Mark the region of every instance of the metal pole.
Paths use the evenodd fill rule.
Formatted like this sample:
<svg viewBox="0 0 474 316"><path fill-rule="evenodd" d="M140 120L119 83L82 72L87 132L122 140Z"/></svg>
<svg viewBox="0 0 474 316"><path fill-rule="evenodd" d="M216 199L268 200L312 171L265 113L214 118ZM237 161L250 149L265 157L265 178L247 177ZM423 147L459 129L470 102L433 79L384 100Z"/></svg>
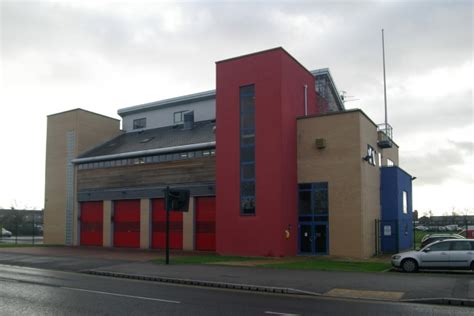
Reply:
<svg viewBox="0 0 474 316"><path fill-rule="evenodd" d="M384 31L382 28L382 40L383 58L383 71L384 89L384 99L385 117L385 128L387 128L388 119L387 116L387 104L386 85L386 77L385 64L385 60L384 41Z"/></svg>
<svg viewBox="0 0 474 316"><path fill-rule="evenodd" d="M166 187L165 192L165 198L166 218L166 264L169 264L169 214L170 210L169 195L170 197L169 191L169 187Z"/></svg>
<svg viewBox="0 0 474 316"><path fill-rule="evenodd" d="M33 223L32 240L32 244L34 245L35 241L35 217L34 213L32 215L33 219L32 223Z"/></svg>

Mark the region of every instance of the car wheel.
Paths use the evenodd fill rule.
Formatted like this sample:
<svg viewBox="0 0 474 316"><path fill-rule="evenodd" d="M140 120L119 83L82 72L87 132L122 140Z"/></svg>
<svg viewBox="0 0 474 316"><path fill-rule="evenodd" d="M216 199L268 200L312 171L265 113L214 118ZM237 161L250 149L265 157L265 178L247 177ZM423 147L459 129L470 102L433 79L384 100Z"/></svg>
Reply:
<svg viewBox="0 0 474 316"><path fill-rule="evenodd" d="M404 272L409 272L407 273L416 272L418 269L418 265L416 261L412 259L406 259L402 262L401 266Z"/></svg>
<svg viewBox="0 0 474 316"><path fill-rule="evenodd" d="M474 261L472 261L470 267L471 271L473 271L474 273Z"/></svg>

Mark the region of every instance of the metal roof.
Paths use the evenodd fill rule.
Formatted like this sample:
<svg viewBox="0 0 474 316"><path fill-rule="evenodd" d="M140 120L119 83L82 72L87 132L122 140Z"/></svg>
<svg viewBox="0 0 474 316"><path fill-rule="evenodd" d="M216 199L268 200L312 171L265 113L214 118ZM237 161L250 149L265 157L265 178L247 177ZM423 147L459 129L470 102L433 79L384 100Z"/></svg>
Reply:
<svg viewBox="0 0 474 316"><path fill-rule="evenodd" d="M118 114L123 117L125 115L139 112L146 111L174 106L207 100L211 99L215 99L216 91L214 90L209 90L207 91L201 92L167 99L143 104L124 108L118 110Z"/></svg>
<svg viewBox="0 0 474 316"><path fill-rule="evenodd" d="M170 126L133 132L124 133L113 139L80 155L78 159L102 156L118 155L127 153L131 155L135 153L145 152L154 150L170 148L170 150L177 147L196 144L211 143L215 142L215 135L214 131L215 121L213 120L195 122L193 128L189 130L183 130L182 125Z"/></svg>
<svg viewBox="0 0 474 316"><path fill-rule="evenodd" d="M152 110L180 105L185 104L193 103L208 100L215 99L216 95L216 90L209 90L205 91L176 97L152 102L119 109L117 113L122 117L131 114ZM334 81L328 68L323 68L310 71L310 72L314 77L324 75L328 77L337 102L340 110L344 110L344 104L341 98L335 85Z"/></svg>

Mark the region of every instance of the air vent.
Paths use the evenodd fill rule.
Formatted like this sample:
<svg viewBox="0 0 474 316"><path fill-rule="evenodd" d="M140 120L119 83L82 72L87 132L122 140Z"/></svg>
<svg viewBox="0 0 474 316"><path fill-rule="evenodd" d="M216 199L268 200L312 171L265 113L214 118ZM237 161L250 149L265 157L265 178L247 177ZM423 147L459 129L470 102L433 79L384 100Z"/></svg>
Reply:
<svg viewBox="0 0 474 316"><path fill-rule="evenodd" d="M323 138L317 138L315 141L316 148L320 149L324 149L326 146L326 140Z"/></svg>

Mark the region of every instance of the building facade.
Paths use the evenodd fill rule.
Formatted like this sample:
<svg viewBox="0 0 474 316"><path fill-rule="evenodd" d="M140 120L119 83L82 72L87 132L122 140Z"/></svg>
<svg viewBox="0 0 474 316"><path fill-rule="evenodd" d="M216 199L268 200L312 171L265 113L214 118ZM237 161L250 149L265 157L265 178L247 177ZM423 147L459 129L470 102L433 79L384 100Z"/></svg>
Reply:
<svg viewBox="0 0 474 316"><path fill-rule="evenodd" d="M398 170L398 149L386 127L381 129L360 110L346 110L328 69L309 71L283 49L278 48L216 62L216 90L125 108L117 111L122 118L122 132L118 127L118 121L82 110L76 110L49 116L46 178L45 243L162 249L164 245L165 215L162 190L167 186L188 189L191 195L188 213L171 212L171 249L214 251L220 254L266 256L325 255L368 257L376 252L374 240L378 238L374 223L399 206L398 194L408 198L407 211L411 214L411 188L395 186L395 191L382 191L392 182L383 169ZM97 136L89 141L91 133Z"/></svg>

